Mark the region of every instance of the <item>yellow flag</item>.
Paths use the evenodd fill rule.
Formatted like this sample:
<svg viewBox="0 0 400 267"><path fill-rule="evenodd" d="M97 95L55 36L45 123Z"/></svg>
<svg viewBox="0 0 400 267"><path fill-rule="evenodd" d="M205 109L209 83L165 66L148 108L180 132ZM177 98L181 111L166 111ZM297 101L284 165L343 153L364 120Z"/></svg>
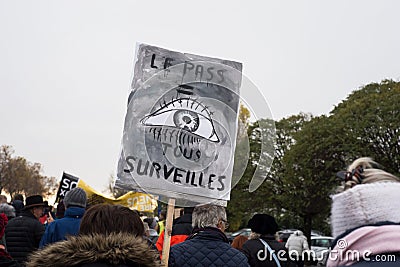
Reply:
<svg viewBox="0 0 400 267"><path fill-rule="evenodd" d="M143 193L137 192L129 192L122 196L116 199L107 197L100 193L96 191L87 184L81 179L79 179L77 186L85 190L87 194L88 200L88 205L100 204L101 203L117 204L125 206L139 211L140 212L153 212L157 207L157 200L155 196Z"/></svg>

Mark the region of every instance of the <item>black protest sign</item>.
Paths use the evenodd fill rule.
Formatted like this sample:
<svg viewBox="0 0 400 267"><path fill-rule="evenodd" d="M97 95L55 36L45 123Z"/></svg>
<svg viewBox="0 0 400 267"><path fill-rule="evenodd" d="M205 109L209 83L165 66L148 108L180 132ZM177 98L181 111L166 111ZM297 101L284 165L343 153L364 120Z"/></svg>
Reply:
<svg viewBox="0 0 400 267"><path fill-rule="evenodd" d="M77 186L78 182L79 182L79 178L64 172L63 173L58 191L57 193L56 202L58 202L65 197L66 193Z"/></svg>

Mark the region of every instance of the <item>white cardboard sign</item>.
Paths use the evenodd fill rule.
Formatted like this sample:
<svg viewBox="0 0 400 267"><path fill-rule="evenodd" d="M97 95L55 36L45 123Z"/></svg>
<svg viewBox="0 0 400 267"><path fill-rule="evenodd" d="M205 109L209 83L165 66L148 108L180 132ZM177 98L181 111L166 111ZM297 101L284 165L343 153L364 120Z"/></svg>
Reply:
<svg viewBox="0 0 400 267"><path fill-rule="evenodd" d="M139 44L137 50L133 80L124 127L121 156L119 160L116 186L130 190L134 189L171 198L191 200L199 202L214 200L229 200L237 126L242 64L236 62L176 52L149 45Z"/></svg>

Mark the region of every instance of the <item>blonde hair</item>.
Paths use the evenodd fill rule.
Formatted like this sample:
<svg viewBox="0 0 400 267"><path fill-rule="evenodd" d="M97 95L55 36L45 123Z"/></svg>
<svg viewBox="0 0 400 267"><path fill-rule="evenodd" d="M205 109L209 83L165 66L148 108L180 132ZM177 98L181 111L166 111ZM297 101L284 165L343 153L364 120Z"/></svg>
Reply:
<svg viewBox="0 0 400 267"><path fill-rule="evenodd" d="M363 168L361 174L363 178L359 184L365 184L379 182L400 182L400 178L383 170L379 169L380 165L368 157L364 157L356 160L348 167L347 171L352 172L358 168ZM359 183L354 179L345 182L345 190L349 189Z"/></svg>

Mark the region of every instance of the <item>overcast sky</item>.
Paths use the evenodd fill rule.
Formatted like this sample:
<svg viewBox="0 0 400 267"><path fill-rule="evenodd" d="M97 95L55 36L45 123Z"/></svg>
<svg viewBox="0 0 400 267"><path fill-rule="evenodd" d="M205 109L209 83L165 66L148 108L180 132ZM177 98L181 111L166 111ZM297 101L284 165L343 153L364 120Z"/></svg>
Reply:
<svg viewBox="0 0 400 267"><path fill-rule="evenodd" d="M136 41L147 43L173 50L239 61L243 63L243 73L256 84L266 97L274 118L278 119L302 112L310 112L315 115L326 114L352 91L368 83L388 78L400 80L400 40L398 16L400 8L400 1L227 1L105 1L101 0L73 1L24 1L0 0L0 128L0 144L12 145L16 154L43 165L44 174L60 178L63 171L76 175L98 190L105 189L109 175L116 172L128 94L132 79Z"/></svg>

